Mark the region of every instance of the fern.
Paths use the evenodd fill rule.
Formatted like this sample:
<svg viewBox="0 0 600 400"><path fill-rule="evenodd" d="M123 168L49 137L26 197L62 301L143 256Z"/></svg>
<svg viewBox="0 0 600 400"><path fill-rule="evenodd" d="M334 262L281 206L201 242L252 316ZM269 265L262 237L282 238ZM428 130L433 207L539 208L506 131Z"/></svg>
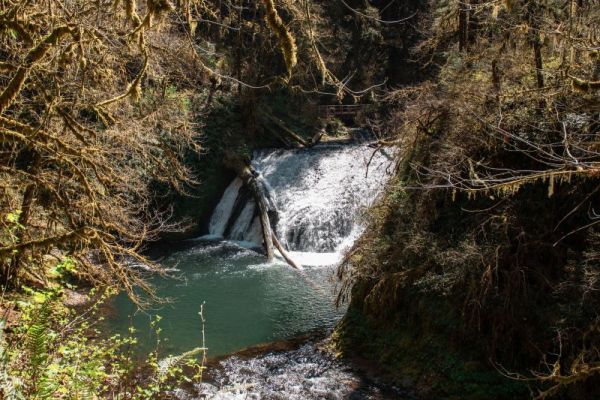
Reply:
<svg viewBox="0 0 600 400"><path fill-rule="evenodd" d="M50 341L49 326L49 319L51 312L50 302L47 299L41 306L35 320L26 332L26 349L29 354L29 360L31 371L31 377L33 381L34 393L34 398L43 400L52 398L55 391L55 385L52 380L44 373L49 360L48 349L48 345Z"/></svg>
<svg viewBox="0 0 600 400"><path fill-rule="evenodd" d="M178 366L187 359L188 359L206 350L206 348L202 347L198 347L194 349L176 356L167 357L159 362L156 374L156 379L159 381L163 380L169 373L172 369Z"/></svg>
<svg viewBox="0 0 600 400"><path fill-rule="evenodd" d="M32 373L35 377L48 359L47 346L49 341L48 332L48 321L50 313L50 308L48 302L44 302L40 309L35 322L28 328L26 335L26 342L27 350L30 355L30 364L32 369Z"/></svg>

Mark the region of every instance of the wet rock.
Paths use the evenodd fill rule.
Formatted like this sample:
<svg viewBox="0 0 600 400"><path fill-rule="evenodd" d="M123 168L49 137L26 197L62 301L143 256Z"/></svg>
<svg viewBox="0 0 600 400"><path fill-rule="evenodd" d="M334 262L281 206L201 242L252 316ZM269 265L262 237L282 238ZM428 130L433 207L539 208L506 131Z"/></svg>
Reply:
<svg viewBox="0 0 600 400"><path fill-rule="evenodd" d="M90 299L85 293L68 289L65 289L63 293L63 305L70 307L76 307L83 306L89 303Z"/></svg>

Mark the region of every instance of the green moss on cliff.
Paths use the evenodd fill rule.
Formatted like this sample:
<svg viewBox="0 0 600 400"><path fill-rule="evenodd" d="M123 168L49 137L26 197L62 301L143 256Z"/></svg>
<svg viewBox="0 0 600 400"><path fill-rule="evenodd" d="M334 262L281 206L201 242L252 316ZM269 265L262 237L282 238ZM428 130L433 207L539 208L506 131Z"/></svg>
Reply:
<svg viewBox="0 0 600 400"><path fill-rule="evenodd" d="M392 381L415 389L427 398L513 399L530 397L524 382L503 377L499 368L531 378L535 390L551 387L548 381L535 381L533 371L544 375L558 359L565 372L581 353L598 346L597 312L600 302L596 292L598 232L595 228L579 229L590 223L589 209L600 200L596 182L591 179L576 179L553 186L550 197L548 183L540 180L517 186L507 194L483 191L479 193L444 188L451 173L464 181L478 179L470 161L484 159L488 164L510 170L533 170L540 167L526 155L503 145L502 138L494 138L478 119L469 120L444 89L430 93L424 88L420 102L412 105L419 116L426 115L431 119L416 120L414 131L403 130L406 146L396 179L388 185L385 197L371 209L369 226L339 270L351 301L348 314L335 333L338 348L343 354L360 356L375 360ZM594 377L574 389L565 398L582 399L597 396ZM517 131L522 125L533 126L540 117L535 110L526 110L523 117L504 129Z"/></svg>
<svg viewBox="0 0 600 400"><path fill-rule="evenodd" d="M419 397L441 399L510 399L527 398L528 390L524 383L507 379L480 359L481 346L476 343L465 349L458 344L453 344L447 333L457 327L459 319L443 300L423 297L414 306L419 309L412 316L381 324L362 311L360 305L352 304L343 320L333 334L334 343L342 355L354 359L367 359L371 361L371 372L396 385L415 391Z"/></svg>

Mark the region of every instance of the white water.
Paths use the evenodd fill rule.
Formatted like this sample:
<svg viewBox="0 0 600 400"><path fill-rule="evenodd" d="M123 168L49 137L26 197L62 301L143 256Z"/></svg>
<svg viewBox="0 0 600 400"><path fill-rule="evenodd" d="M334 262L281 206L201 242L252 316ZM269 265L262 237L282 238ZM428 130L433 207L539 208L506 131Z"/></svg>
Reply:
<svg viewBox="0 0 600 400"><path fill-rule="evenodd" d="M310 342L297 349L279 352L270 352L254 358L231 357L220 362L218 366L212 366L209 372L213 376L206 382L194 385L193 393L181 390L174 393L178 400L212 399L217 400L317 400L326 399L373 400L406 399L411 398L408 394L395 387L379 385L362 377L344 363L335 359L329 354L318 349L319 345Z"/></svg>
<svg viewBox="0 0 600 400"><path fill-rule="evenodd" d="M279 217L275 230L284 243L297 256L314 260L319 257L335 263L344 249L350 246L363 230L363 211L369 207L380 193L391 172L393 163L389 154L378 152L364 144L345 145L321 145L310 149L292 150L263 150L255 153L252 165L260 175L259 180L262 185ZM236 205L241 199L241 182L237 178L227 188L210 221L210 235L222 236L228 231L227 239L251 242L261 246L260 225L253 200L248 200L235 219L235 212Z"/></svg>
<svg viewBox="0 0 600 400"><path fill-rule="evenodd" d="M236 177L229 186L224 193L221 200L213 213L210 221L209 230L211 235L219 236L222 237L226 229L228 221L232 213L235 201L237 199L239 191L242 186L242 180Z"/></svg>
<svg viewBox="0 0 600 400"><path fill-rule="evenodd" d="M246 263L240 259L244 267L232 269L245 275L229 276L232 268L222 270L208 269L209 274L219 274L218 287L212 282L203 289L192 289L193 293L214 291L222 296L231 293L246 300L234 308L238 320L245 321L246 315L256 315L255 308L271 317L266 320L259 313L254 319L260 323L252 329L261 330L275 320L276 326L285 330L279 337L285 337L291 332L312 332L311 326L333 326L342 311L332 308L327 290L331 284L327 277L338 263L345 249L349 248L364 229L364 212L377 198L391 174L394 165L391 154L378 152L364 144L347 145L323 145L301 150L263 150L255 153L252 166L259 174L257 179L267 197L270 214L278 216L274 230L297 262L308 267L299 281L297 271L287 268L273 268L276 263L286 264L279 256L273 263ZM406 398L395 387L386 390L365 380L347 365L336 360L313 343L307 343L296 350L272 352L249 358L229 357L209 369L212 379L194 385L192 390L179 390L174 393L180 400L213 399L226 400L249 399L280 399L303 400L332 399L395 399ZM224 237L245 248L262 246L261 226L255 203L236 178L226 190L210 221L210 234L203 239ZM245 292L250 288L259 288L260 297ZM254 252L244 251L245 256L263 259ZM231 253L227 259L230 265L237 256ZM239 334L235 329L226 329L225 334ZM252 322L246 322L241 329L251 329ZM210 281L210 277L204 276L194 282ZM208 328L216 323L209 316ZM230 324L232 316L228 314L226 319ZM233 301L226 298L226 306ZM268 295L273 290L278 296ZM253 305L258 299L261 304ZM286 324L288 317L292 324ZM201 247L196 251L206 251Z"/></svg>

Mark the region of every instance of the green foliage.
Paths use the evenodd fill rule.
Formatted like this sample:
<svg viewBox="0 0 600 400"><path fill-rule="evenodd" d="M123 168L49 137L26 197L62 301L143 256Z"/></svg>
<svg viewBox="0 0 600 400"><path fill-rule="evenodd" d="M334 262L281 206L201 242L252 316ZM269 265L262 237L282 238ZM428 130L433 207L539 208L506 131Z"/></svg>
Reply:
<svg viewBox="0 0 600 400"><path fill-rule="evenodd" d="M111 291L97 292L91 291L89 295L95 302L84 310L76 311L63 306L64 289L58 284L55 289L42 291L25 288L26 297L10 304L21 312L20 323L14 327L10 335L3 334L6 322L0 319L0 398L11 400L33 399L37 400L56 399L95 399L105 397L126 400L156 399L182 381L191 379L185 376L183 366L187 366L198 372L193 378L200 379L203 366L197 363L197 355L204 352L203 346L181 355L158 360L158 347L145 361L134 359L136 341L133 337L107 336L97 326L103 319L101 314L102 306L112 295ZM54 269L58 271L69 271L76 267L70 259L66 258ZM155 320L154 328L158 336L160 332Z"/></svg>
<svg viewBox="0 0 600 400"><path fill-rule="evenodd" d="M59 263L51 270L51 274L55 277L63 279L66 275L73 274L77 272L77 266L76 261L72 258L67 256L62 259L60 263Z"/></svg>
<svg viewBox="0 0 600 400"><path fill-rule="evenodd" d="M19 243L19 238L17 234L20 229L23 229L23 227L19 222L21 214L21 210L15 210L6 214L3 219L0 219L0 243L7 243L13 245ZM4 263L8 263L11 257L7 257ZM16 254L17 250L14 250L11 255Z"/></svg>

